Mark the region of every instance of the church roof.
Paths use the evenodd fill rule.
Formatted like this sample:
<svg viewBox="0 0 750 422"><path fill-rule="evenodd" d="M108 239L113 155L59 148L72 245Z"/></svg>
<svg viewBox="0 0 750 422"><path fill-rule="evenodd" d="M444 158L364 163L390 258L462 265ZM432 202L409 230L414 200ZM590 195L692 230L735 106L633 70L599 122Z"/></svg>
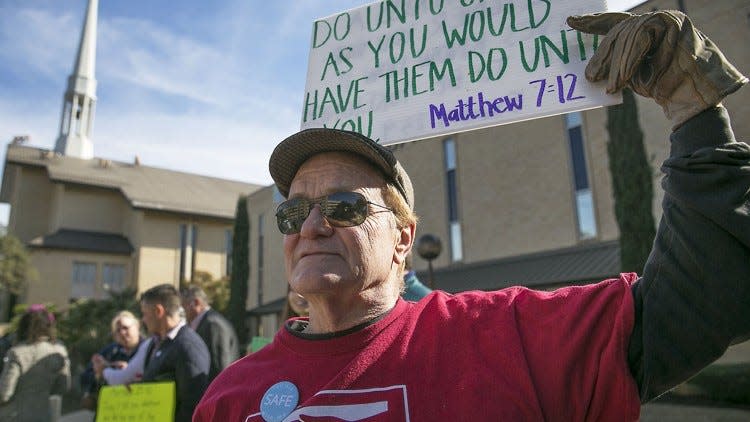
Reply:
<svg viewBox="0 0 750 422"><path fill-rule="evenodd" d="M61 229L54 233L32 239L29 243L31 247L55 249L63 249L122 255L131 255L134 250L128 239L120 234L104 233L88 231L65 229Z"/></svg>
<svg viewBox="0 0 750 422"><path fill-rule="evenodd" d="M9 144L6 156L6 174L4 174L0 201L8 202L10 198L8 182L7 165L12 163L46 168L50 180L56 182L71 183L120 190L133 207L139 208L234 219L236 203L239 196L249 194L263 186L259 185L141 165L97 158L91 159L83 159L60 155L48 150L26 146Z"/></svg>

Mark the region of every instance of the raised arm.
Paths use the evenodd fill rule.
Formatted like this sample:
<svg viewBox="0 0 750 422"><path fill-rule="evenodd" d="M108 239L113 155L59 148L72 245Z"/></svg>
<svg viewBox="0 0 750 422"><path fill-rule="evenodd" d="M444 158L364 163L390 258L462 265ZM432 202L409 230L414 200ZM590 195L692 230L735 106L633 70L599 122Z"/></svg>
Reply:
<svg viewBox="0 0 750 422"><path fill-rule="evenodd" d="M110 385L114 385L127 384L138 381L142 375L144 370L146 356L153 338L148 338L140 343L136 352L128 362L127 366L121 369L111 368L104 368L102 373L105 381Z"/></svg>
<svg viewBox="0 0 750 422"><path fill-rule="evenodd" d="M641 95L655 99L673 124L670 156L663 164L663 213L653 248L642 277L633 287L635 302L635 325L629 348L629 366L639 386L642 402L648 401L689 378L721 355L734 340L750 335L750 146L735 141L726 110L719 105L722 98L748 82L724 57L717 47L680 12L661 11L643 15L608 13L569 18L570 27L587 32L607 35L586 69L590 80L607 80L610 93L628 86Z"/></svg>

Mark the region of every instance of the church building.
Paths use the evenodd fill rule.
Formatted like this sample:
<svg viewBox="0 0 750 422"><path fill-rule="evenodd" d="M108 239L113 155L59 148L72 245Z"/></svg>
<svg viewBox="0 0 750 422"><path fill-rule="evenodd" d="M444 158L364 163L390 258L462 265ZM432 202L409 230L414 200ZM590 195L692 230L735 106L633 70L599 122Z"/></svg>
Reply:
<svg viewBox="0 0 750 422"><path fill-rule="evenodd" d="M137 160L125 163L95 156L92 136L96 99L95 68L98 0L89 0L76 60L65 91L59 133L53 150L29 146L20 138L8 145L0 190L0 201L10 204L8 233L18 237L30 250L33 265L39 273L38 280L31 282L18 302L30 303L51 302L62 308L72 300L82 298L105 298L109 293L131 288L142 291L154 285L190 280L195 271L205 272L216 278L227 276L231 267L232 230L237 199L258 189L258 185L141 165Z"/></svg>

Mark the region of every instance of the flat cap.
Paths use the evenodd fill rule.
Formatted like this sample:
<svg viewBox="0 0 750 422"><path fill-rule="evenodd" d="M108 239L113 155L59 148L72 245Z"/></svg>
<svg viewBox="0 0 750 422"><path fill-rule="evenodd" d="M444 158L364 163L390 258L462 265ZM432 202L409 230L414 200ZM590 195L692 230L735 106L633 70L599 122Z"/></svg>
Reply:
<svg viewBox="0 0 750 422"><path fill-rule="evenodd" d="M279 143L274 150L269 161L269 167L270 173L279 191L284 197L288 197L291 183L301 165L315 154L326 152L349 152L361 157L383 172L386 181L394 185L406 201L410 208L414 209L414 194L412 185L408 175L391 151L369 138L356 132L326 128L309 128L296 133L288 137Z"/></svg>

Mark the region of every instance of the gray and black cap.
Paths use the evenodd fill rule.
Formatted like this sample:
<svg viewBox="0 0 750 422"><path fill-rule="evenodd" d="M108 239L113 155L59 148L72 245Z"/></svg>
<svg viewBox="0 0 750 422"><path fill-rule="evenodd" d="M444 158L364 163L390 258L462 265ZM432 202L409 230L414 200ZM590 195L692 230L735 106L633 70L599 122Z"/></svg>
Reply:
<svg viewBox="0 0 750 422"><path fill-rule="evenodd" d="M291 183L301 165L314 155L325 152L348 152L360 156L382 172L387 182L393 184L406 201L410 208L414 209L414 194L412 185L408 175L391 151L369 138L356 132L326 128L309 128L296 133L286 138L277 145L272 154L269 161L269 167L270 173L279 191L284 197L288 197Z"/></svg>

